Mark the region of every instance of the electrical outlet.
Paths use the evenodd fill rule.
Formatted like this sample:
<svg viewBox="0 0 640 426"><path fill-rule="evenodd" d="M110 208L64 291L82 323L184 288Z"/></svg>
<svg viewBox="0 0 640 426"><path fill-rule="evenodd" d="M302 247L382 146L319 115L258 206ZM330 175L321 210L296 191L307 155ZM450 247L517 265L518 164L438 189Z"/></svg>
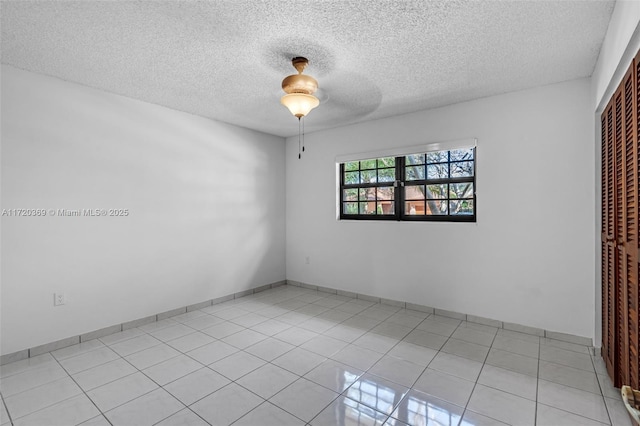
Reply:
<svg viewBox="0 0 640 426"><path fill-rule="evenodd" d="M56 293L55 295L54 293L54 306L58 306L63 305L66 303L66 298L64 294L60 293Z"/></svg>
<svg viewBox="0 0 640 426"><path fill-rule="evenodd" d="M311 257L307 256L305 258L305 264L310 264L310 258Z"/></svg>

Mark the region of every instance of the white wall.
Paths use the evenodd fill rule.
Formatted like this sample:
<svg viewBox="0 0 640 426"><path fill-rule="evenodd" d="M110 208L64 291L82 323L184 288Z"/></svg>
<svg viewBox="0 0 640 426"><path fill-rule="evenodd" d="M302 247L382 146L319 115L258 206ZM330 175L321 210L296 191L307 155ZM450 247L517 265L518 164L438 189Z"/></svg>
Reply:
<svg viewBox="0 0 640 426"><path fill-rule="evenodd" d="M595 279L594 291L595 301L594 346L600 347L602 338L601 283L601 216L601 138L600 115L626 72L632 60L640 48L640 1L617 0L600 53L591 78L592 106L592 112L595 116L594 125L594 160L596 197L595 198L595 218L594 229L596 246L594 255Z"/></svg>
<svg viewBox="0 0 640 426"><path fill-rule="evenodd" d="M617 0L611 18L592 77L592 95L595 109L601 110L606 104L621 80L629 65L640 47L640 37L636 37L640 22L640 1L634 0Z"/></svg>
<svg viewBox="0 0 640 426"><path fill-rule="evenodd" d="M117 208L130 209L129 217L2 217L2 227L1 350L4 354L247 289L285 279L284 212L284 140L278 138L10 67L2 66L2 208L66 209ZM53 292L66 293L67 305L53 308Z"/></svg>
<svg viewBox="0 0 640 426"><path fill-rule="evenodd" d="M594 211L594 153L591 146L593 124L589 79L573 81L491 97L441 108L314 133L306 136L307 150L302 160L297 160L297 137L287 139L287 279L425 305L556 331L592 337L594 328ZM419 223L336 221L336 155L466 138L477 137L477 223ZM305 264L305 256L310 256L310 264Z"/></svg>

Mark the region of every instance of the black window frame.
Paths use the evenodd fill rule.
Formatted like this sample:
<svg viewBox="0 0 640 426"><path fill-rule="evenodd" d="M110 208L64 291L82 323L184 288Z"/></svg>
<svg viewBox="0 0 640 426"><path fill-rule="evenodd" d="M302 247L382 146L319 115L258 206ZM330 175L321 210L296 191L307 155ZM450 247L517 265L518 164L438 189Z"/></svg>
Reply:
<svg viewBox="0 0 640 426"><path fill-rule="evenodd" d="M477 188L476 179L477 155L476 146L465 147L419 152L414 155L424 155L425 179L406 180L406 168L413 165L406 165L406 157L413 154L393 155L350 161L339 163L339 220L362 220L426 222L477 222L477 203L476 196ZM473 183L473 196L465 199L473 200L473 213L452 215L448 206L446 215L410 214L404 211L406 204L404 187L418 185L457 184L460 183ZM345 214L345 202L364 202L362 201L345 200L345 190L354 189L367 188L378 188L381 187L394 187L394 214ZM360 161L357 171L370 170L374 169L362 169L361 162L390 157L395 157L395 181L387 182L365 183L345 184L345 163ZM435 179L428 179L427 164L448 164L450 169L452 163L462 162L463 161L473 161L473 176L459 177L451 177ZM451 160L451 152L458 149L471 149L473 153L472 160ZM447 152L447 162L428 163L426 155L434 152ZM448 197L442 201L451 202L452 198ZM377 195L375 200L368 200L368 202L377 202ZM376 171L381 168L377 166Z"/></svg>

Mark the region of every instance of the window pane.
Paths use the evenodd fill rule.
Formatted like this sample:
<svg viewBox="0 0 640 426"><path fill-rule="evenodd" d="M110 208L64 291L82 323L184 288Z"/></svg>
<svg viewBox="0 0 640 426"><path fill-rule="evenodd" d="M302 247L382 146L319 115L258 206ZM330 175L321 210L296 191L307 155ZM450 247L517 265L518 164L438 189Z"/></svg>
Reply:
<svg viewBox="0 0 640 426"><path fill-rule="evenodd" d="M451 215L472 215L474 212L474 205L473 200L468 199L466 200L450 200L450 209Z"/></svg>
<svg viewBox="0 0 640 426"><path fill-rule="evenodd" d="M472 160L473 158L473 148L468 148L470 149L464 149L454 150L450 151L451 155L451 161Z"/></svg>
<svg viewBox="0 0 640 426"><path fill-rule="evenodd" d="M359 201L375 200L375 192L376 188L360 188L359 191Z"/></svg>
<svg viewBox="0 0 640 426"><path fill-rule="evenodd" d="M357 201L358 199L358 190L356 189L345 189L347 190L343 190L343 200L346 201Z"/></svg>
<svg viewBox="0 0 640 426"><path fill-rule="evenodd" d="M345 170L348 171L358 170L359 166L359 162L357 161L353 162L349 162L345 163Z"/></svg>
<svg viewBox="0 0 640 426"><path fill-rule="evenodd" d="M375 201L371 202L360 202L359 205L359 214L374 214L376 213L375 209L376 205Z"/></svg>
<svg viewBox="0 0 640 426"><path fill-rule="evenodd" d="M347 203L343 203L343 214L357 214L358 212L358 203L348 202Z"/></svg>
<svg viewBox="0 0 640 426"><path fill-rule="evenodd" d="M424 215L425 213L425 205L424 201L407 201L409 202L405 202L405 214L410 215Z"/></svg>
<svg viewBox="0 0 640 426"><path fill-rule="evenodd" d="M425 185L410 185L406 186L405 187L405 199L408 200L423 200L424 198Z"/></svg>
<svg viewBox="0 0 640 426"><path fill-rule="evenodd" d="M377 203L377 214L395 214L394 207L394 202L392 201L383 201Z"/></svg>
<svg viewBox="0 0 640 426"><path fill-rule="evenodd" d="M449 164L434 164L427 166L427 179L441 179L448 178L449 170Z"/></svg>
<svg viewBox="0 0 640 426"><path fill-rule="evenodd" d="M456 220L448 216L475 215L474 197L475 193L475 147L445 151L437 151L408 155L401 157L383 157L343 163L342 210L344 217L374 215L368 219L374 219L378 216L394 217L400 219L396 214L412 216L419 220ZM395 212L397 197L402 197L403 205L400 212ZM401 182L402 191L396 196L396 187L393 182ZM404 168L400 176L396 172L398 163ZM431 218L426 216L440 216Z"/></svg>
<svg viewBox="0 0 640 426"><path fill-rule="evenodd" d="M426 215L446 215L447 213L448 202L446 200L440 201L433 200L426 203Z"/></svg>
<svg viewBox="0 0 640 426"><path fill-rule="evenodd" d="M451 177L462 177L473 176L473 161L466 161L464 162L459 162L451 163Z"/></svg>
<svg viewBox="0 0 640 426"><path fill-rule="evenodd" d="M386 168L382 169L378 169L378 181L381 182L390 182L395 180L395 168Z"/></svg>
<svg viewBox="0 0 640 426"><path fill-rule="evenodd" d="M424 179L425 167L423 166L414 166L412 167L407 167L405 168L406 172L406 180L422 180Z"/></svg>
<svg viewBox="0 0 640 426"><path fill-rule="evenodd" d="M369 160L365 160L360 162L361 166L361 169L375 169L376 167L376 159L371 159Z"/></svg>
<svg viewBox="0 0 640 426"><path fill-rule="evenodd" d="M405 157L405 161L406 165L411 165L424 164L424 154L412 154L414 155L409 155Z"/></svg>
<svg viewBox="0 0 640 426"><path fill-rule="evenodd" d="M377 179L376 178L376 170L364 170L362 171L361 172L361 183L376 183Z"/></svg>
<svg viewBox="0 0 640 426"><path fill-rule="evenodd" d="M357 172L345 172L344 181L345 184L355 184L359 183L360 178L359 177L359 172L355 171Z"/></svg>
<svg viewBox="0 0 640 426"><path fill-rule="evenodd" d="M377 164L378 168L395 167L395 157L383 157L385 158L381 158L377 159Z"/></svg>
<svg viewBox="0 0 640 426"><path fill-rule="evenodd" d="M447 162L448 160L448 151L439 151L437 152L430 152L426 154L427 159L427 163L432 163Z"/></svg>
<svg viewBox="0 0 640 426"><path fill-rule="evenodd" d="M459 183L457 184L450 184L450 193L449 198L473 198L473 183Z"/></svg>
<svg viewBox="0 0 640 426"><path fill-rule="evenodd" d="M442 184L438 185L426 185L426 199L447 199L447 184Z"/></svg>
<svg viewBox="0 0 640 426"><path fill-rule="evenodd" d="M380 200L393 200L394 198L394 188L392 187L384 187L380 188L377 188L377 199Z"/></svg>

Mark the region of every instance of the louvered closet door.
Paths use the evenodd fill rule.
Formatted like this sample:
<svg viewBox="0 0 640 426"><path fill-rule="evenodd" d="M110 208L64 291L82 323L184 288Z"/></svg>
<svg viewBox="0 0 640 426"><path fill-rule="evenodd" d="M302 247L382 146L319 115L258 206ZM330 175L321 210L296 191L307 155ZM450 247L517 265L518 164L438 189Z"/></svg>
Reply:
<svg viewBox="0 0 640 426"><path fill-rule="evenodd" d="M639 52L601 117L602 143L602 291L603 346L602 353L609 374L616 386L629 385L636 389L640 388L640 366L639 355L640 331L638 323L638 312L640 308L640 293L638 283L640 272L640 243L639 239L640 209L640 144L637 131L640 127L640 94L637 87L640 76L640 56Z"/></svg>
<svg viewBox="0 0 640 426"><path fill-rule="evenodd" d="M640 260L640 242L638 234L640 221L640 207L638 203L640 199L640 143L638 139L640 94L638 90L638 83L640 75L640 53L622 82L623 98L623 137L625 149L624 195L625 213L625 225L621 243L622 247L621 253L625 276L623 295L626 303L626 339L621 346L627 350L626 363L620 368L623 384L628 384L636 389L640 389L639 330L638 323Z"/></svg>
<svg viewBox="0 0 640 426"><path fill-rule="evenodd" d="M624 243L626 239L627 220L626 185L626 149L624 127L624 85L621 85L614 95L613 113L615 162L614 168L615 182L615 236L614 240L615 246L615 264L616 324L616 353L619 377L614 381L619 384L629 384L629 359L628 330L629 326L628 315L628 298L627 259Z"/></svg>
<svg viewBox="0 0 640 426"><path fill-rule="evenodd" d="M629 385L636 389L640 388L638 337L638 273L639 269L638 256L638 188L639 171L638 166L639 155L638 134L638 106L639 96L637 88L638 74L640 70L637 59L627 72L615 97L616 190L616 252L617 270L616 283L619 299L618 316L622 321L617 329L621 339L616 344L619 349L619 385ZM621 149L618 153L620 143Z"/></svg>
<svg viewBox="0 0 640 426"><path fill-rule="evenodd" d="M601 119L602 125L602 233L601 237L602 247L602 336L602 355L605 361L609 375L615 381L618 377L617 362L619 358L617 350L616 310L617 295L615 283L615 222L615 171L614 166L615 157L613 123L613 98L602 115Z"/></svg>

